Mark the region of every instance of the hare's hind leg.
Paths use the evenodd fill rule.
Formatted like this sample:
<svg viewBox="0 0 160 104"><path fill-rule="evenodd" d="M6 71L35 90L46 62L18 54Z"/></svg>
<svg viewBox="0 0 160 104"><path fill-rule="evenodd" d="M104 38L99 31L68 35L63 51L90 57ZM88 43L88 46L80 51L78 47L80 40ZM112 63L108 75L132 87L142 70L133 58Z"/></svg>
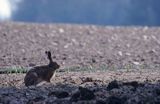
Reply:
<svg viewBox="0 0 160 104"><path fill-rule="evenodd" d="M34 72L32 73L27 74L24 80L25 86L29 86L36 85L38 82L38 77L37 73Z"/></svg>

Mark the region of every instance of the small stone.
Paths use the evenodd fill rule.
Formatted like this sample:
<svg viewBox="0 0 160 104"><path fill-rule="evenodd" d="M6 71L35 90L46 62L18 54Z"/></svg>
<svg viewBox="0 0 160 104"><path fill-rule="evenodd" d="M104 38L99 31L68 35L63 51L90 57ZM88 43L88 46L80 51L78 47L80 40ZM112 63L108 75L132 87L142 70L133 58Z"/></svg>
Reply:
<svg viewBox="0 0 160 104"><path fill-rule="evenodd" d="M78 85L83 83L83 82L80 78L72 77L71 78L71 83L75 84L79 84Z"/></svg>
<svg viewBox="0 0 160 104"><path fill-rule="evenodd" d="M29 67L37 66L34 64L34 63L29 63Z"/></svg>
<svg viewBox="0 0 160 104"><path fill-rule="evenodd" d="M54 95L58 98L65 98L69 96L69 93L65 91L54 91L48 94L48 96L50 96Z"/></svg>
<svg viewBox="0 0 160 104"><path fill-rule="evenodd" d="M148 38L148 36L144 35L143 36L144 40L147 40Z"/></svg>
<svg viewBox="0 0 160 104"><path fill-rule="evenodd" d="M123 55L121 50L120 52L119 50L118 55L122 56Z"/></svg>
<svg viewBox="0 0 160 104"><path fill-rule="evenodd" d="M135 61L132 63L135 65L140 65L140 63Z"/></svg>
<svg viewBox="0 0 160 104"><path fill-rule="evenodd" d="M38 35L43 38L45 37L45 35L41 33L38 34Z"/></svg>
<svg viewBox="0 0 160 104"><path fill-rule="evenodd" d="M33 98L35 99L30 99L27 104L33 104L37 102L44 101L46 99L44 97L40 96L38 97Z"/></svg>
<svg viewBox="0 0 160 104"><path fill-rule="evenodd" d="M107 104L124 104L127 99L123 98L120 98L115 96L111 96L107 99L106 103L107 101Z"/></svg>
<svg viewBox="0 0 160 104"><path fill-rule="evenodd" d="M119 88L119 85L117 81L115 79L114 81L110 82L107 87L107 91L108 89L109 91L116 88Z"/></svg>
<svg viewBox="0 0 160 104"><path fill-rule="evenodd" d="M143 29L144 32L149 29L148 28L146 25Z"/></svg>
<svg viewBox="0 0 160 104"><path fill-rule="evenodd" d="M155 89L155 91L158 96L160 96L160 89L156 88L158 89Z"/></svg>
<svg viewBox="0 0 160 104"><path fill-rule="evenodd" d="M23 57L22 60L27 60L27 58Z"/></svg>
<svg viewBox="0 0 160 104"><path fill-rule="evenodd" d="M80 100L91 100L95 98L95 96L93 92L93 91L90 90L86 88L80 87L79 86L80 96L81 94Z"/></svg>
<svg viewBox="0 0 160 104"><path fill-rule="evenodd" d="M75 39L71 39L73 43L77 45L78 43L79 42Z"/></svg>
<svg viewBox="0 0 160 104"><path fill-rule="evenodd" d="M64 33L64 29L60 28L59 31L60 33Z"/></svg>
<svg viewBox="0 0 160 104"><path fill-rule="evenodd" d="M66 60L68 58L64 57L63 56L62 60Z"/></svg>
<svg viewBox="0 0 160 104"><path fill-rule="evenodd" d="M137 81L133 81L131 82L127 82L123 83L123 85L130 86L132 86L136 88L140 85L139 84Z"/></svg>
<svg viewBox="0 0 160 104"><path fill-rule="evenodd" d="M80 92L79 91L75 93L74 93L71 98L70 101L75 102L77 102L78 101L80 96Z"/></svg>
<svg viewBox="0 0 160 104"><path fill-rule="evenodd" d="M94 58L92 58L92 63L96 63L96 59Z"/></svg>
<svg viewBox="0 0 160 104"><path fill-rule="evenodd" d="M69 43L65 45L64 46L65 49L69 47L71 44Z"/></svg>
<svg viewBox="0 0 160 104"><path fill-rule="evenodd" d="M102 100L98 100L97 99L96 104L106 104L106 102Z"/></svg>
<svg viewBox="0 0 160 104"><path fill-rule="evenodd" d="M25 53L26 52L25 49L21 49L22 53Z"/></svg>
<svg viewBox="0 0 160 104"><path fill-rule="evenodd" d="M3 36L7 36L7 34L5 33L3 33Z"/></svg>
<svg viewBox="0 0 160 104"><path fill-rule="evenodd" d="M127 48L130 48L130 44L126 44Z"/></svg>
<svg viewBox="0 0 160 104"><path fill-rule="evenodd" d="M126 52L125 54L128 56L131 56L131 53Z"/></svg>
<svg viewBox="0 0 160 104"><path fill-rule="evenodd" d="M87 78L82 79L83 83L88 82L93 82L93 79L91 77L87 77Z"/></svg>
<svg viewBox="0 0 160 104"><path fill-rule="evenodd" d="M145 59L143 58L141 58L141 61L145 61Z"/></svg>
<svg viewBox="0 0 160 104"><path fill-rule="evenodd" d="M74 96L71 97L71 101L76 102L79 100L93 100L95 97L94 92L86 88L80 87L79 86L79 91L78 91L72 95Z"/></svg>

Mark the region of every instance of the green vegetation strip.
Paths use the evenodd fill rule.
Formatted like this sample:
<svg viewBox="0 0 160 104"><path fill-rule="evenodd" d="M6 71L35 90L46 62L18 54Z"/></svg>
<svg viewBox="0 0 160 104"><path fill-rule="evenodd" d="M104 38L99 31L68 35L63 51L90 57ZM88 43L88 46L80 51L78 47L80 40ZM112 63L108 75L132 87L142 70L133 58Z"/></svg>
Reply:
<svg viewBox="0 0 160 104"><path fill-rule="evenodd" d="M18 68L14 67L16 68L1 68L0 70L0 74L6 74L19 73L25 73L29 70L25 68Z"/></svg>
<svg viewBox="0 0 160 104"><path fill-rule="evenodd" d="M112 67L109 68L108 66L104 65L97 66L91 65L88 65L84 66L76 66L68 67L67 69L67 67L63 69L60 69L59 72L79 72L83 71L92 72L101 71L112 70L116 70L116 68L112 68Z"/></svg>
<svg viewBox="0 0 160 104"><path fill-rule="evenodd" d="M95 66L97 65L92 65L80 66L76 66L66 67L62 69L58 69L58 72L81 72L85 71L90 72L105 71L109 70L112 71L120 70L125 69L128 71L130 71L132 69L142 69L140 70L145 69L155 69L157 68L147 67L136 66L136 67L132 65L128 65L121 67L110 66L103 64L104 65ZM4 68L0 68L0 74L5 74L20 73L24 73L28 72L29 69L30 69L32 68L27 68L26 66L26 68L20 67L14 66L16 67ZM159 67L158 68L159 70Z"/></svg>

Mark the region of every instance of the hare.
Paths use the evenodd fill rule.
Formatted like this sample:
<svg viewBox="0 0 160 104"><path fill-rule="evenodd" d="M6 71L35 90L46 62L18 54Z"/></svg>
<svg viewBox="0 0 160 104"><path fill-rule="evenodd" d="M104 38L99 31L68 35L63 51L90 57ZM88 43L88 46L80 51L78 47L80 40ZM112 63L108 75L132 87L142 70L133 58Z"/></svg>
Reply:
<svg viewBox="0 0 160 104"><path fill-rule="evenodd" d="M25 86L37 85L39 83L43 81L50 82L50 78L51 79L54 74L55 76L55 71L61 66L59 65L55 62L54 63L51 57L51 52L49 51L44 52L47 54L49 60L49 64L48 65L40 66L35 67L28 71L24 79Z"/></svg>

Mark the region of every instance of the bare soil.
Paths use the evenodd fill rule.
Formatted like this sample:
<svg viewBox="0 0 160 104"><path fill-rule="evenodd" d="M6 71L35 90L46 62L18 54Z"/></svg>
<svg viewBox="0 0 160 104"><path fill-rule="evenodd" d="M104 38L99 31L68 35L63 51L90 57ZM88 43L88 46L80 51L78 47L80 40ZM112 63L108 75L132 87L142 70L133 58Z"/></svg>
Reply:
<svg viewBox="0 0 160 104"><path fill-rule="evenodd" d="M160 101L160 71L158 70L129 70L131 71L124 70L120 70L122 71L118 71L92 72L60 72L54 77L56 78L52 78L51 83L42 83L37 86L33 86L28 88L24 86L23 80L24 78L24 74L2 74L0 77L0 102L3 104L59 104L140 104L138 103L147 104L145 103L152 104L158 104ZM84 88L81 92L80 88ZM94 96L95 97L90 97L90 96ZM84 90L85 92L82 91Z"/></svg>
<svg viewBox="0 0 160 104"><path fill-rule="evenodd" d="M106 65L107 68L122 69L127 67L131 68L135 68L139 67L141 68L148 69L159 68L160 60L160 27L112 27L108 26L104 27L91 25L73 25L65 24L67 25L61 24L36 24L18 23L14 23L8 22L10 23L1 23L0 26L0 67L22 66L27 67L38 65L47 64L48 62L45 53L46 50L50 50L53 54L54 60L58 62L61 66L61 68L67 67L78 66L86 66L90 65L93 66L97 66Z"/></svg>
<svg viewBox="0 0 160 104"><path fill-rule="evenodd" d="M33 86L29 88L25 87L23 81L25 74L0 74L0 104L148 104L160 104L160 72L159 68L160 62L160 27L112 27L108 26L104 27L91 25L49 24L37 24L17 23L7 22L5 23L0 23L0 66L1 70L8 67L35 67L33 66L48 64L48 61L44 51L49 50L53 53L52 56L54 60L59 63L61 67L54 78L53 77L51 83L44 82L37 86ZM86 68L86 66L96 69L95 72L80 71L78 72L67 72L66 68L73 68L78 70L78 67ZM64 73L59 71L64 70ZM103 70L98 70L102 68Z"/></svg>

